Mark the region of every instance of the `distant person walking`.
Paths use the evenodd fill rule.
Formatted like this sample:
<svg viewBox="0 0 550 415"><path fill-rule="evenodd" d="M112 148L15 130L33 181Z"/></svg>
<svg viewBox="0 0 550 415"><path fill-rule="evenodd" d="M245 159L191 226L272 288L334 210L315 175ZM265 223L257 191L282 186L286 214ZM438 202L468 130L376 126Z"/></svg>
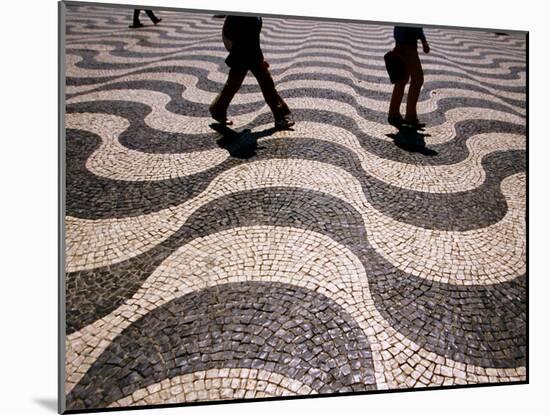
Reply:
<svg viewBox="0 0 550 415"><path fill-rule="evenodd" d="M257 80L265 100L273 113L276 129L287 129L296 123L289 119L290 109L277 92L273 79L268 69L269 65L265 60L260 45L260 34L262 27L262 17L226 16L222 32L224 44L229 53L225 61L230 69L225 85L209 107L210 114L218 122L228 125L232 123L227 120L227 110L233 98L241 86L249 70L250 70Z"/></svg>
<svg viewBox="0 0 550 415"><path fill-rule="evenodd" d="M139 28L143 27L143 25L140 21L139 16L141 9L134 9L133 16L133 21L131 25L128 26L131 28ZM153 12L152 10L144 10L147 15L155 25L162 21L162 19L157 17Z"/></svg>
<svg viewBox="0 0 550 415"><path fill-rule="evenodd" d="M404 125L414 128L421 128L426 124L421 124L418 119L417 112L417 104L421 88L424 81L424 75L417 48L418 39L422 42L423 50L426 54L431 50L421 27L409 27L395 26L394 30L395 46L394 51L402 60L405 66L405 71L406 75L405 79L395 82L389 109L388 122L395 127L400 128ZM400 115L400 107L404 94L405 87L410 79L410 84L408 92L405 119Z"/></svg>

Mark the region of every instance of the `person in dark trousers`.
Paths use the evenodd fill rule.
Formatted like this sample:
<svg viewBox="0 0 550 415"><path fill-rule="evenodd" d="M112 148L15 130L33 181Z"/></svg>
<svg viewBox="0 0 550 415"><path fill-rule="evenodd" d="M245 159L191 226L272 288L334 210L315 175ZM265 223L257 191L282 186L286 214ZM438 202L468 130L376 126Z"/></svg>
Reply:
<svg viewBox="0 0 550 415"><path fill-rule="evenodd" d="M430 49L422 28L418 27L409 27L395 26L394 31L395 45L394 52L398 54L404 63L406 75L405 79L396 82L394 86L389 109L388 122L395 127L400 128L405 125L414 128L421 128L425 125L419 122L416 109L420 91L424 81L423 70L418 53L417 44L419 39L422 44L424 53L429 53ZM410 84L407 99L405 119L400 115L400 107L404 94L405 87L410 79Z"/></svg>
<svg viewBox="0 0 550 415"><path fill-rule="evenodd" d="M228 125L232 124L227 119L227 110L233 98L241 86L249 70L250 70L257 80L265 100L273 113L276 129L287 129L294 125L293 121L289 119L290 109L277 92L273 79L268 69L269 65L265 60L260 45L260 34L262 27L262 17L226 16L224 22L222 34L224 44L229 54L225 61L230 69L225 85L209 107L210 114L217 122Z"/></svg>
<svg viewBox="0 0 550 415"><path fill-rule="evenodd" d="M139 16L141 10L139 9L134 9L133 16L133 21L131 25L128 26L131 28L138 28L143 27L143 25L140 21ZM157 17L153 12L152 10L143 10L145 11L147 15L155 25L162 21L162 19Z"/></svg>

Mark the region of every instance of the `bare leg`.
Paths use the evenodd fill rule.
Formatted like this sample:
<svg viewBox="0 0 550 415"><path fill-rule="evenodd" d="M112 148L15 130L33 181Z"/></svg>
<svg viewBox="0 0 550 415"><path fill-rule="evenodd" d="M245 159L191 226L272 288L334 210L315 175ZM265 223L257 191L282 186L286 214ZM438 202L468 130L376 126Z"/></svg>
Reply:
<svg viewBox="0 0 550 415"><path fill-rule="evenodd" d="M405 87L409 79L404 79L406 80L399 81L394 84L394 86L390 103L389 113L388 118L401 118L400 107L404 94Z"/></svg>
<svg viewBox="0 0 550 415"><path fill-rule="evenodd" d="M394 86L390 102L388 117L390 124L398 126L402 121L402 117L400 112L400 108L404 95L405 87L409 81L410 77L409 67L407 63L408 56L406 46L400 45L395 45L394 52L400 56L405 66L406 78L402 80L395 83Z"/></svg>
<svg viewBox="0 0 550 415"><path fill-rule="evenodd" d="M410 73L411 81L408 93L407 100L406 113L405 117L406 121L414 122L418 120L417 111L417 104L419 96L424 80L423 70L421 64L416 47L409 54L408 64Z"/></svg>

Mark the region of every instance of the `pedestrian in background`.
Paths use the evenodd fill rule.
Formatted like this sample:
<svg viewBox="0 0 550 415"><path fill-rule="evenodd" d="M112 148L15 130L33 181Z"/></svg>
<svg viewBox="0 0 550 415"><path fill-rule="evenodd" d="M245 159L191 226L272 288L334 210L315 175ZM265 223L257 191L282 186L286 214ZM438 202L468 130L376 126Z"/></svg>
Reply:
<svg viewBox="0 0 550 415"><path fill-rule="evenodd" d="M422 67L417 48L418 40L422 43L424 53L429 53L430 48L423 31L422 27L412 27L396 26L394 29L395 46L394 51L401 59L404 65L405 71L405 78L395 82L391 99L388 118L388 122L395 127L400 128L404 125L413 128L421 128L426 125L419 122L417 114L417 104L421 88L424 82L424 76ZM410 84L408 92L405 117L401 117L400 107L404 94L405 87L410 79Z"/></svg>
<svg viewBox="0 0 550 415"><path fill-rule="evenodd" d="M139 16L141 10L139 9L134 9L133 16L133 23L128 27L133 28L138 28L143 27L143 25L140 21ZM152 10L143 10L145 11L147 15L155 25L162 21L162 19L157 17L153 12Z"/></svg>

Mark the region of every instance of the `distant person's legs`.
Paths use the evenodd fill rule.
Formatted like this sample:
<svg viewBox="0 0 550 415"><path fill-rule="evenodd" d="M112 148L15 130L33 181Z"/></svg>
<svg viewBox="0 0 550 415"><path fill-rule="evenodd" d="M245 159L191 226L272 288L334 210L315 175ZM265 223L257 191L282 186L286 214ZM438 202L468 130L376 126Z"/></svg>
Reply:
<svg viewBox="0 0 550 415"><path fill-rule="evenodd" d="M133 21L131 25L128 27L133 28L138 28L143 27L143 25L140 21L139 16L141 9L134 9L133 16ZM155 16L152 10L145 10L146 13L151 20L155 25L159 23L162 19L159 18Z"/></svg>
<svg viewBox="0 0 550 415"><path fill-rule="evenodd" d="M133 14L133 21L131 25L128 27L132 28L136 28L143 27L143 25L140 21L139 17L140 11L140 9L134 9Z"/></svg>
<svg viewBox="0 0 550 415"><path fill-rule="evenodd" d="M155 15L152 10L145 10L146 13L151 20L155 25L161 21L162 19L155 16Z"/></svg>
<svg viewBox="0 0 550 415"><path fill-rule="evenodd" d="M241 86L245 78L248 71L246 68L230 68L228 77L224 86L212 103L209 108L212 118L221 123L227 123L227 110L233 98Z"/></svg>

